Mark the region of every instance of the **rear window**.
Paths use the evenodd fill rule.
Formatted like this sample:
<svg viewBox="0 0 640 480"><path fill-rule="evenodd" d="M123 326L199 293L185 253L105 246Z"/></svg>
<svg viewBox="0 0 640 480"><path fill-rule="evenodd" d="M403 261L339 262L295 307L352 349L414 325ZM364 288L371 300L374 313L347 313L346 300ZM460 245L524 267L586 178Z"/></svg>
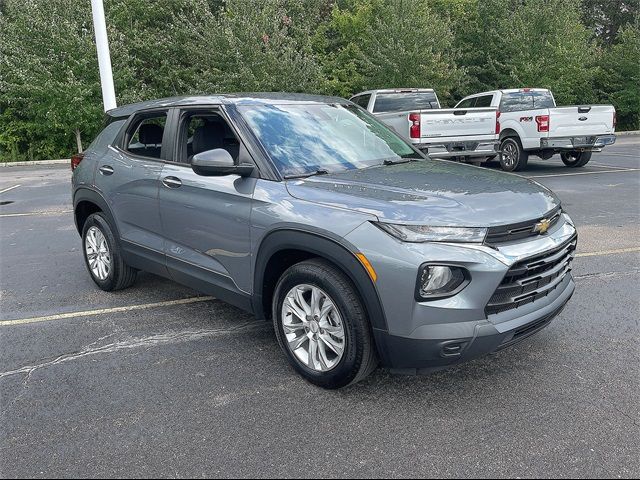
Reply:
<svg viewBox="0 0 640 480"><path fill-rule="evenodd" d="M365 109L367 109L370 99L371 95L369 94L365 94L367 95L364 95L352 98L352 101L358 105Z"/></svg>
<svg viewBox="0 0 640 480"><path fill-rule="evenodd" d="M128 118L121 118L119 119L111 120L87 148L93 150L105 147L114 143L114 141L127 119Z"/></svg>
<svg viewBox="0 0 640 480"><path fill-rule="evenodd" d="M500 104L500 111L506 112L527 110L531 109L550 108L556 106L550 91L530 91L528 92L516 92L504 94Z"/></svg>
<svg viewBox="0 0 640 480"><path fill-rule="evenodd" d="M484 95L486 96L477 97L475 105L476 108L485 107L490 107L492 102L493 95Z"/></svg>
<svg viewBox="0 0 640 480"><path fill-rule="evenodd" d="M439 108L439 104L436 96L434 92L411 92L407 93L377 93L373 111L374 113L393 112L400 112L413 110L434 109Z"/></svg>

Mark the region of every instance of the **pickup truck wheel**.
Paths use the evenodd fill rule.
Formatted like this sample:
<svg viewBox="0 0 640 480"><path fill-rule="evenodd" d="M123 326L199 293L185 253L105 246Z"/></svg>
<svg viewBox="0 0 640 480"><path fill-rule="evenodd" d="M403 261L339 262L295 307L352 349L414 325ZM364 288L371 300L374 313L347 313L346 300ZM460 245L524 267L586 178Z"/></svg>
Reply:
<svg viewBox="0 0 640 480"><path fill-rule="evenodd" d="M587 151L580 152L576 151L572 151L568 152L561 152L561 158L563 162L566 166L576 168L585 166L590 160L593 152Z"/></svg>
<svg viewBox="0 0 640 480"><path fill-rule="evenodd" d="M87 268L93 280L102 290L111 291L127 288L134 283L137 271L124 263L119 245L107 220L99 212L89 216L84 224L82 238L84 257Z"/></svg>
<svg viewBox="0 0 640 480"><path fill-rule="evenodd" d="M500 160L501 168L505 171L511 172L524 170L526 168L528 161L528 153L524 151L518 138L514 137L507 137L502 140L501 145L501 151Z"/></svg>
<svg viewBox="0 0 640 480"><path fill-rule="evenodd" d="M274 327L278 341L289 362L298 373L311 383L324 388L337 389L361 381L377 367L377 357L365 308L350 279L330 263L321 259L313 259L296 264L284 272L276 287L272 304Z"/></svg>

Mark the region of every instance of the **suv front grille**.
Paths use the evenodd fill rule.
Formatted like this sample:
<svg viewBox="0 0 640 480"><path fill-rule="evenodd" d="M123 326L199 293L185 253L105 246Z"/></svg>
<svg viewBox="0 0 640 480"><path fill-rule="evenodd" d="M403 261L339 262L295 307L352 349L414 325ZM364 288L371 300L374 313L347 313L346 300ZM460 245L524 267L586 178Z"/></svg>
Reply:
<svg viewBox="0 0 640 480"><path fill-rule="evenodd" d="M562 211L560 205L549 212L543 217L534 220L522 222L515 224L491 227L488 230L485 244L493 245L502 243L540 235L534 228L541 220L546 219L550 222L548 228L552 227L557 223L561 216Z"/></svg>
<svg viewBox="0 0 640 480"><path fill-rule="evenodd" d="M571 239L550 251L519 261L510 268L485 308L485 313L489 315L507 311L535 301L547 295L557 287L571 270L571 263L574 257L578 237L574 235Z"/></svg>

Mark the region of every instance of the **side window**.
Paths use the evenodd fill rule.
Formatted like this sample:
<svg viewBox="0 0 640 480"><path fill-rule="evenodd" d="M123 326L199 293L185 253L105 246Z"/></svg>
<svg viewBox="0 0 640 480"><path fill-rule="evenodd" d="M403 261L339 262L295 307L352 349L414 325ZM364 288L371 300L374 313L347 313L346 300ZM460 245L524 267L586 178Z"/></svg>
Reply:
<svg viewBox="0 0 640 480"><path fill-rule="evenodd" d="M457 108L470 108L474 107L475 101L476 101L476 97L474 97L462 101L458 104Z"/></svg>
<svg viewBox="0 0 640 480"><path fill-rule="evenodd" d="M125 150L133 154L153 158L161 158L162 141L167 119L167 112L162 112L142 116L142 117L134 121L129 128L125 137Z"/></svg>
<svg viewBox="0 0 640 480"><path fill-rule="evenodd" d="M222 115L213 111L197 111L183 113L180 130L180 144L179 148L180 162L190 163L194 155L206 151L220 148L228 151L235 163L239 163L238 160L240 155L241 143Z"/></svg>
<svg viewBox="0 0 640 480"><path fill-rule="evenodd" d="M368 95L364 95L356 97L352 100L355 103L365 109L367 109L370 100L371 94L366 94Z"/></svg>
<svg viewBox="0 0 640 480"><path fill-rule="evenodd" d="M490 107L492 101L493 95L484 95L486 96L481 96L476 98L475 108L484 107Z"/></svg>
<svg viewBox="0 0 640 480"><path fill-rule="evenodd" d="M533 96L529 93L519 93L510 93L503 95L502 99L500 103L500 112L510 112L528 110L533 108Z"/></svg>

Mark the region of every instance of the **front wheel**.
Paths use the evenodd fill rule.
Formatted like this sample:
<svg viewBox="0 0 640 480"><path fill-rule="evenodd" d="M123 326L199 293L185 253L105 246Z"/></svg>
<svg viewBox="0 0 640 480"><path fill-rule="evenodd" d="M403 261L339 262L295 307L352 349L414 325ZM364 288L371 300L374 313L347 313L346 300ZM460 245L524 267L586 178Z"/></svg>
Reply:
<svg viewBox="0 0 640 480"><path fill-rule="evenodd" d="M278 341L289 362L298 373L311 383L324 388L337 389L360 381L372 372L377 365L376 353L365 308L352 282L339 270L330 263L321 259L313 259L296 264L284 272L276 287L272 305L274 327Z"/></svg>
<svg viewBox="0 0 640 480"><path fill-rule="evenodd" d="M521 143L517 137L507 137L502 140L501 145L500 163L503 170L509 172L525 170L528 162L528 153L523 150Z"/></svg>
<svg viewBox="0 0 640 480"><path fill-rule="evenodd" d="M590 160L593 152L587 151L581 151L583 152L575 151L570 151L561 153L561 158L564 164L569 167L576 168L585 166Z"/></svg>

